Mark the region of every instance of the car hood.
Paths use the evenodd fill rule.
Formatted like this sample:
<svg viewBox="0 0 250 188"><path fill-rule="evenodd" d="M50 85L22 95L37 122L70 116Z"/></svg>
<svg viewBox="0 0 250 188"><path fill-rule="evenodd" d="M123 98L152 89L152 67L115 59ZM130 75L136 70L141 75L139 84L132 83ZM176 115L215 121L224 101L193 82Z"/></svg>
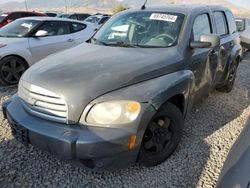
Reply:
<svg viewBox="0 0 250 188"><path fill-rule="evenodd" d="M181 58L176 47L168 48L153 48L149 49L143 48L133 48L111 47L85 43L78 46L50 56L37 63L27 70L21 79L22 79L32 84L42 87L55 93L65 99L68 106L68 116L69 120L74 122L78 121L83 110L91 101L102 95L118 89L124 87L158 77L175 71L183 66Z"/></svg>

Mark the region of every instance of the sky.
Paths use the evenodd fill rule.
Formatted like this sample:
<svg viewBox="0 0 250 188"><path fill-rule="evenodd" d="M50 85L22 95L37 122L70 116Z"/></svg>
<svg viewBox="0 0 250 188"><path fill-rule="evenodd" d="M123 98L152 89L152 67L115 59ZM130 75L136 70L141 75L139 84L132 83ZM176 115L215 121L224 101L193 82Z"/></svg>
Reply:
<svg viewBox="0 0 250 188"><path fill-rule="evenodd" d="M226 0L236 5L246 8L250 9L250 0ZM0 4L5 3L12 1L16 1L21 2L25 0L0 0Z"/></svg>
<svg viewBox="0 0 250 188"><path fill-rule="evenodd" d="M230 2L234 4L245 8L250 9L250 0L227 0Z"/></svg>

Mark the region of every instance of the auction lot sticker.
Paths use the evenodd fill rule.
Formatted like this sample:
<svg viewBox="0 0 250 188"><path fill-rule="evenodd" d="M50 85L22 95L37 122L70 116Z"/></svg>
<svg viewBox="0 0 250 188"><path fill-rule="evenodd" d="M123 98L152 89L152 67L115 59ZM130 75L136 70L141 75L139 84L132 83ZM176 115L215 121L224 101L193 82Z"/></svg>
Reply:
<svg viewBox="0 0 250 188"><path fill-rule="evenodd" d="M167 14L154 13L150 16L150 20L158 20L170 22L176 22L176 21L178 17L178 16Z"/></svg>

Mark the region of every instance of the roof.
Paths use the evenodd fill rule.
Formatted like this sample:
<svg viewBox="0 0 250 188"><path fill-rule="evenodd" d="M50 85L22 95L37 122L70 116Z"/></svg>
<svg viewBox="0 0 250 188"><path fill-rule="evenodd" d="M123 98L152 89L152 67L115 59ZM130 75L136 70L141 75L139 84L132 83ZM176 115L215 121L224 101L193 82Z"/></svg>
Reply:
<svg viewBox="0 0 250 188"><path fill-rule="evenodd" d="M221 6L213 6L198 4L180 4L178 5L172 5L154 6L150 6L146 7L145 11L157 11L168 12L172 12L181 13L187 15L192 13L193 12L200 11L198 10L204 9L219 10L217 9L224 10L230 10L226 8ZM142 10L140 9L133 9L136 10ZM129 10L127 11L131 11L133 10Z"/></svg>
<svg viewBox="0 0 250 188"><path fill-rule="evenodd" d="M30 13L39 14L43 15L45 13L31 11L15 11L3 12L4 11L0 12L6 14L19 13Z"/></svg>
<svg viewBox="0 0 250 188"><path fill-rule="evenodd" d="M23 18L18 19L21 20L19 19L26 20L31 20L46 21L61 21L76 22L82 23L84 22L80 21L64 18L52 17L27 17Z"/></svg>

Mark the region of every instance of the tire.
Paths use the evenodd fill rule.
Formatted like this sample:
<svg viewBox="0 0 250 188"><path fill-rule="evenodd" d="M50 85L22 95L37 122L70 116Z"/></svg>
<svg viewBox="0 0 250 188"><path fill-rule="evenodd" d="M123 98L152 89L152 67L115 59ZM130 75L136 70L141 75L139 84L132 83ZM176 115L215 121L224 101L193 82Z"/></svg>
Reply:
<svg viewBox="0 0 250 188"><path fill-rule="evenodd" d="M26 62L22 59L18 57L14 56L10 56L3 58L0 62L0 78L2 83L8 85L14 85L18 84L20 78L25 71L28 67Z"/></svg>
<svg viewBox="0 0 250 188"><path fill-rule="evenodd" d="M180 141L184 124L184 119L182 114L178 107L171 103L167 102L157 113L151 120L145 132L144 136L142 140L140 151L138 158L138 162L142 165L148 167L155 166L163 162L174 152Z"/></svg>
<svg viewBox="0 0 250 188"><path fill-rule="evenodd" d="M229 72L229 75L225 83L222 87L218 88L216 89L221 92L230 93L232 90L233 89L236 77L237 69L237 64L234 63L232 67Z"/></svg>

